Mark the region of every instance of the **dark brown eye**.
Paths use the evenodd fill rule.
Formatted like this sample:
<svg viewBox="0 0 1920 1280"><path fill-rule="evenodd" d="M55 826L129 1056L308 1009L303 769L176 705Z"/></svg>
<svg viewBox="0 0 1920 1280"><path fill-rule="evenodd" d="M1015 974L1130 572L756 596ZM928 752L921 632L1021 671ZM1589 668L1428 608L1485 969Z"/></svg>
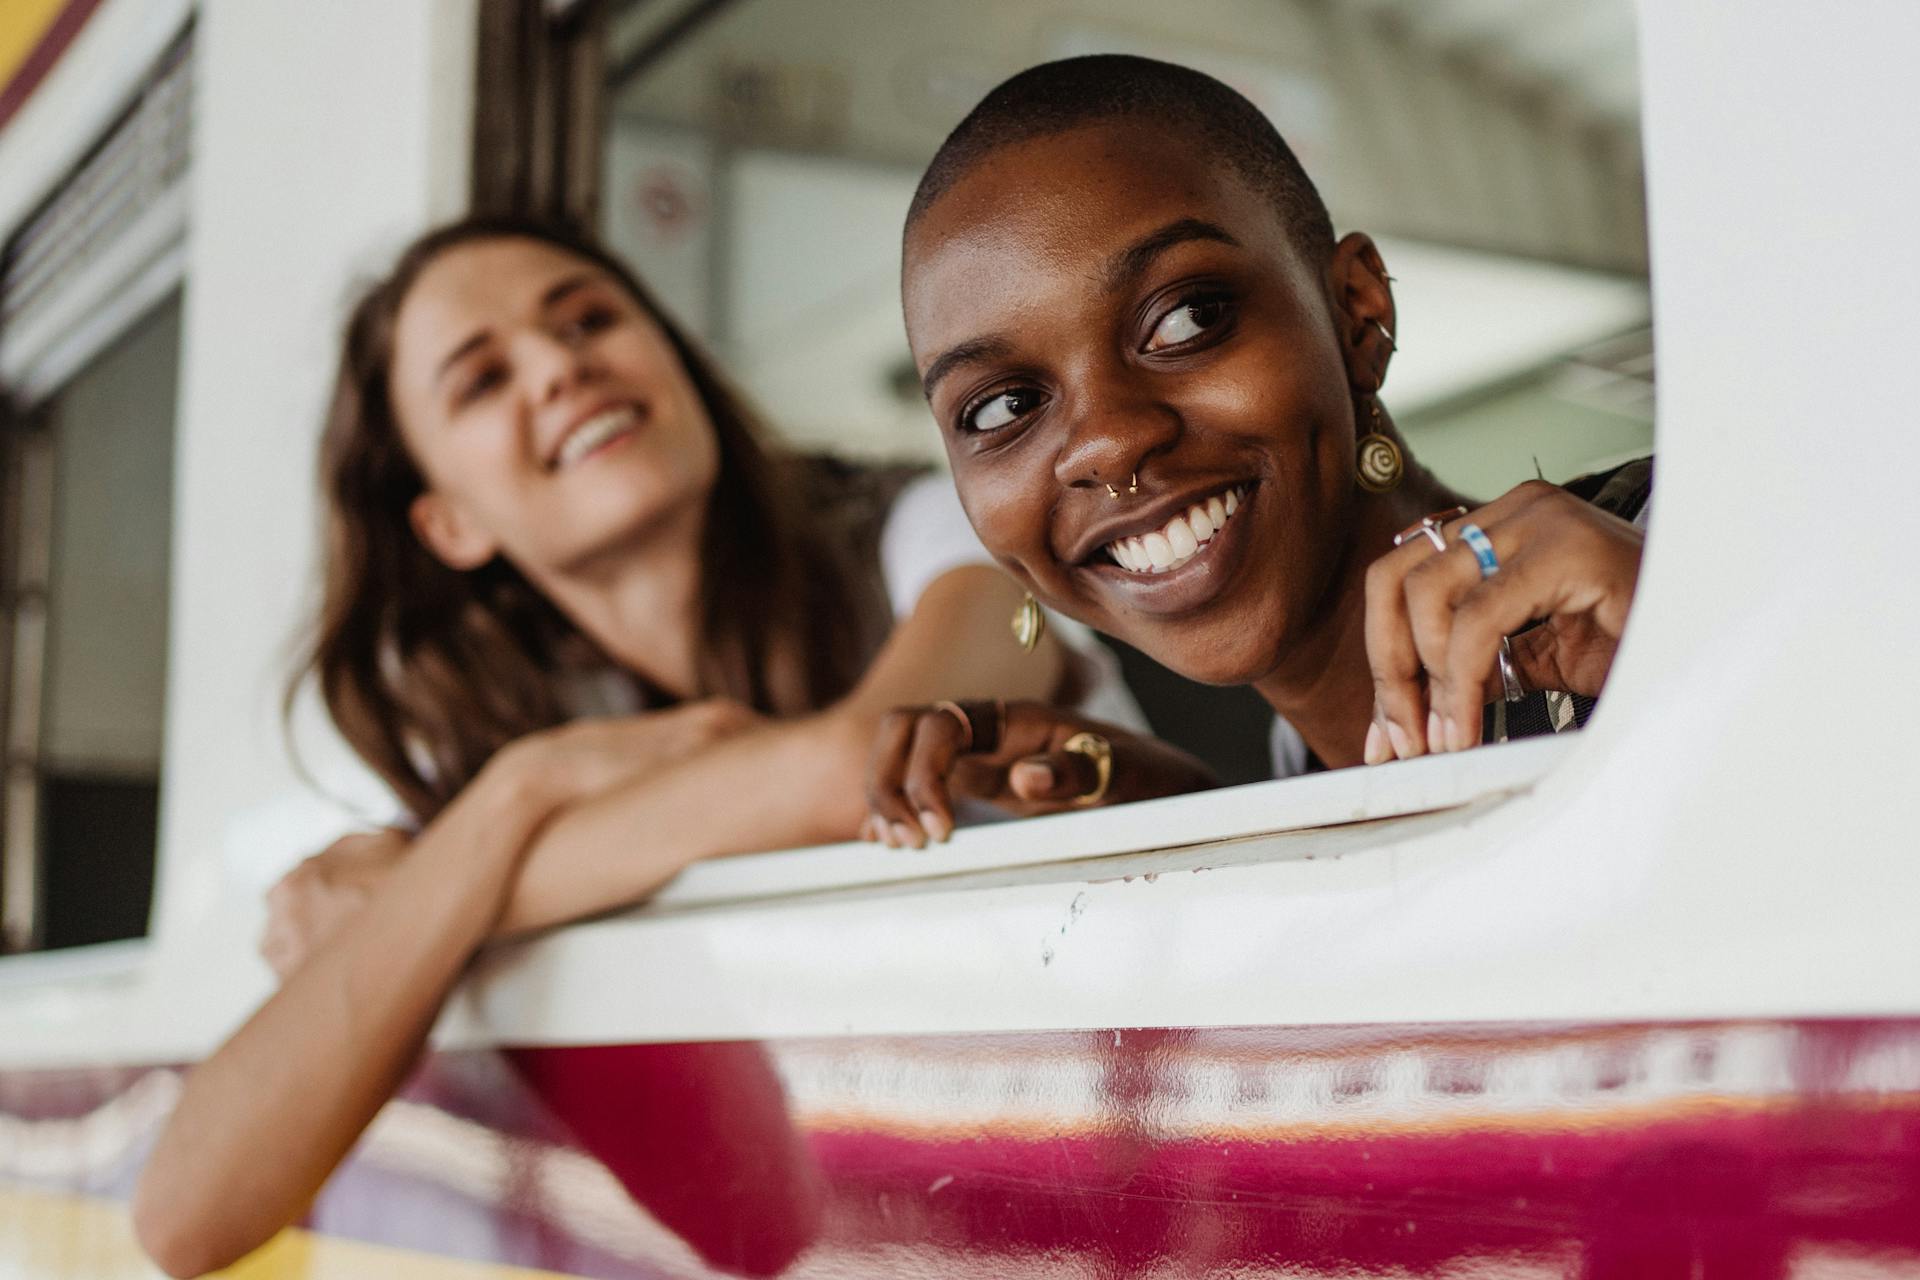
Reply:
<svg viewBox="0 0 1920 1280"><path fill-rule="evenodd" d="M1040 398L1037 393L1023 389L1016 389L997 394L969 408L962 418L962 429L971 432L989 432L1005 427L1033 410L1039 404Z"/></svg>
<svg viewBox="0 0 1920 1280"><path fill-rule="evenodd" d="M1219 298L1200 298L1183 302L1165 315L1156 326L1145 347L1146 351L1156 351L1178 346L1200 336L1220 323L1226 312L1226 301Z"/></svg>
<svg viewBox="0 0 1920 1280"><path fill-rule="evenodd" d="M489 365L484 367L461 385L457 400L463 405L479 399L505 382L505 371L497 365Z"/></svg>
<svg viewBox="0 0 1920 1280"><path fill-rule="evenodd" d="M612 327L620 318L610 307L596 306L583 310L563 331L571 339L578 340Z"/></svg>

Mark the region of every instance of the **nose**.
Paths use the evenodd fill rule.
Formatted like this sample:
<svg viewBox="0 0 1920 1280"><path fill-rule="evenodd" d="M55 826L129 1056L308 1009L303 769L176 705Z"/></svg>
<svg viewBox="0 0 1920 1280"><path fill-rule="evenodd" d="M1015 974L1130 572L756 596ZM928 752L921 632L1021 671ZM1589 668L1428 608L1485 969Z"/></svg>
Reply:
<svg viewBox="0 0 1920 1280"><path fill-rule="evenodd" d="M1180 412L1139 379L1120 373L1084 379L1069 391L1067 403L1059 407L1067 416L1066 438L1055 459L1056 478L1063 487L1079 489L1127 486L1145 467L1150 458L1172 447L1184 429Z"/></svg>
<svg viewBox="0 0 1920 1280"><path fill-rule="evenodd" d="M568 393L589 382L597 375L598 366L585 344L570 340L564 335L535 330L524 336L526 345L522 360L528 379L528 388L537 404L548 404L564 398Z"/></svg>

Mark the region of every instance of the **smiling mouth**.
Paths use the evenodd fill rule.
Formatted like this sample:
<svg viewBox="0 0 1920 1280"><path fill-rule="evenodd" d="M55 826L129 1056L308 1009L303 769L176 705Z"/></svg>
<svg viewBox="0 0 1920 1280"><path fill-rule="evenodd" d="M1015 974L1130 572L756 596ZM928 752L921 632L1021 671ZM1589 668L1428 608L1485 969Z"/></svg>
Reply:
<svg viewBox="0 0 1920 1280"><path fill-rule="evenodd" d="M1163 574L1178 569L1202 553L1237 512L1249 493L1250 485L1240 484L1191 505L1184 512L1176 514L1157 530L1108 542L1101 549L1113 563L1130 573L1148 576Z"/></svg>
<svg viewBox="0 0 1920 1280"><path fill-rule="evenodd" d="M554 453L549 469L557 472L583 459L613 441L631 433L639 427L643 416L640 407L631 403L612 407L595 414L570 430Z"/></svg>

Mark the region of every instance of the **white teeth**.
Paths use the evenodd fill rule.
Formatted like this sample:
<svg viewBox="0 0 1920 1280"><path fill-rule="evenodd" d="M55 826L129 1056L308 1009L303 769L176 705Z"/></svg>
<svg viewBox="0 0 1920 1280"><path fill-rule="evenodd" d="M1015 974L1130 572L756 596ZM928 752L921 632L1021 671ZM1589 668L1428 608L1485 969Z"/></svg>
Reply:
<svg viewBox="0 0 1920 1280"><path fill-rule="evenodd" d="M637 420L639 413L631 406L622 406L604 411L573 428L565 438L555 456L553 465L556 470L572 464L619 435L631 429Z"/></svg>
<svg viewBox="0 0 1920 1280"><path fill-rule="evenodd" d="M1176 516L1167 523L1166 536L1175 559L1184 560L1198 551L1199 540L1184 518Z"/></svg>
<svg viewBox="0 0 1920 1280"><path fill-rule="evenodd" d="M1237 487L1202 503L1193 504L1185 513L1172 517L1159 531L1120 539L1108 544L1107 550L1117 565L1131 572L1157 574L1179 566L1200 552L1239 507L1243 490Z"/></svg>

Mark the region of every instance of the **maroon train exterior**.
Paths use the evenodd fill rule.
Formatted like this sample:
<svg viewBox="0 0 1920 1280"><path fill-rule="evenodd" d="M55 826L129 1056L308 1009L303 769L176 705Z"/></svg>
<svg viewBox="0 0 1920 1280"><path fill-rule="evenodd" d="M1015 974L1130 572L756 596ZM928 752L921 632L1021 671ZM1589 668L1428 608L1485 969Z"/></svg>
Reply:
<svg viewBox="0 0 1920 1280"><path fill-rule="evenodd" d="M1041 1276L1920 1277L1920 1020L1635 1025L1153 1030L558 1048L439 1054L429 1061L317 1203L308 1224L323 1235L578 1276ZM0 1125L49 1154L28 1185L124 1197L177 1087L177 1071L13 1072L0 1078Z"/></svg>

